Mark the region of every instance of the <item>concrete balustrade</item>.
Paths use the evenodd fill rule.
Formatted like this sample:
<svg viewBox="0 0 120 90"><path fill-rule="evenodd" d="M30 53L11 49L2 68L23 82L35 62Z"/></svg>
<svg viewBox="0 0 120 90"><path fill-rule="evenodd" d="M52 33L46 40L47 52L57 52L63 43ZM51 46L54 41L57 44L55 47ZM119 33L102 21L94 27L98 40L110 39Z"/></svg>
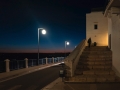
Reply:
<svg viewBox="0 0 120 90"><path fill-rule="evenodd" d="M6 72L9 72L10 71L9 66L9 64L10 60L8 59L5 60L6 64Z"/></svg>
<svg viewBox="0 0 120 90"><path fill-rule="evenodd" d="M10 72L10 67L9 63L10 65L10 61L11 60L7 59L3 61L5 61L5 72ZM25 64L24 62L25 65L25 68L28 68L28 58L23 59L25 60ZM61 57L57 57L58 60L57 63L62 61L64 60L60 60L65 58ZM46 59L46 66L48 63L48 58L46 56L45 61ZM54 62L55 58L53 57L52 57L52 63L56 63ZM43 63L43 60L42 61ZM33 64L33 61L32 62Z"/></svg>
<svg viewBox="0 0 120 90"><path fill-rule="evenodd" d="M57 64L61 63L61 60L60 62L56 62L48 64L37 65L33 67L31 66L32 67L28 67L28 61L30 61L26 58L22 61L25 61L24 65L25 63L25 68L17 69L19 70L14 70L10 71L10 67L9 63L10 65L10 60L8 59L4 60L6 65L5 67L6 71L7 72L0 73L0 81L3 79L5 79L13 77L24 74L30 73L35 71L40 70L44 67L47 67L45 68L53 66ZM60 57L58 58L62 59L63 62L64 57ZM55 59L55 57L52 58Z"/></svg>
<svg viewBox="0 0 120 90"><path fill-rule="evenodd" d="M46 64L48 64L48 58L46 56Z"/></svg>
<svg viewBox="0 0 120 90"><path fill-rule="evenodd" d="M54 64L54 57L52 57L53 62Z"/></svg>
<svg viewBox="0 0 120 90"><path fill-rule="evenodd" d="M28 59L27 58L23 59L25 60L25 68L28 68Z"/></svg>
<svg viewBox="0 0 120 90"><path fill-rule="evenodd" d="M58 63L59 61L59 57L57 57Z"/></svg>

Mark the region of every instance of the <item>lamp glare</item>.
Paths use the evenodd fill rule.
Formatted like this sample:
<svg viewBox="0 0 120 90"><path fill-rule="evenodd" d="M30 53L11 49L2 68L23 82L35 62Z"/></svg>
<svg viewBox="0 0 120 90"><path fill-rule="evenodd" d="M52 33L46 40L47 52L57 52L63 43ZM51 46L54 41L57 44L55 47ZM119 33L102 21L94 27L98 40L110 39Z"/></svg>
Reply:
<svg viewBox="0 0 120 90"><path fill-rule="evenodd" d="M46 30L43 29L42 32L42 34L46 34Z"/></svg>

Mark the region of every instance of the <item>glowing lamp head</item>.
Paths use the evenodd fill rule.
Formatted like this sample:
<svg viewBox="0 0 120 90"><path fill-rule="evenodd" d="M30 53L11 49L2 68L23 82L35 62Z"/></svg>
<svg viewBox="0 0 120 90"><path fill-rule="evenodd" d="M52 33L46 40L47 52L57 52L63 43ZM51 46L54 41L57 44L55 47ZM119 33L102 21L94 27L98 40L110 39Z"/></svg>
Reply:
<svg viewBox="0 0 120 90"><path fill-rule="evenodd" d="M43 36L44 35L46 34L46 30L44 28L42 31Z"/></svg>
<svg viewBox="0 0 120 90"><path fill-rule="evenodd" d="M65 43L68 45L71 43L67 42Z"/></svg>

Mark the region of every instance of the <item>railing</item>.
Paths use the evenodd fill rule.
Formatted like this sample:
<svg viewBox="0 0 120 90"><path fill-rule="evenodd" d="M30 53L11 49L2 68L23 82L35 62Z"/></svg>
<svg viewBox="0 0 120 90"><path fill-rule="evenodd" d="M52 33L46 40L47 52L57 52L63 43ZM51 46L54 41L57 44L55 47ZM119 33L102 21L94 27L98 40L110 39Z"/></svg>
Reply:
<svg viewBox="0 0 120 90"><path fill-rule="evenodd" d="M0 73L3 72L5 72L5 61L0 61Z"/></svg>
<svg viewBox="0 0 120 90"><path fill-rule="evenodd" d="M67 72L67 76L70 77L74 76L74 72L75 70L81 55L86 45L86 40L83 40L73 51L67 58L66 57L64 61L66 66Z"/></svg>
<svg viewBox="0 0 120 90"><path fill-rule="evenodd" d="M15 61L10 61L9 64L10 71L19 69L24 68L25 68L25 60L13 60Z"/></svg>
<svg viewBox="0 0 120 90"><path fill-rule="evenodd" d="M64 57L55 57L57 58L51 57L53 58L45 58L39 59L39 61L36 59L32 59L18 60L13 60L11 61L7 59L8 60L2 61L0 63L0 73L5 72L7 72L20 69L25 68L27 68L40 65L47 64L55 63L63 61Z"/></svg>

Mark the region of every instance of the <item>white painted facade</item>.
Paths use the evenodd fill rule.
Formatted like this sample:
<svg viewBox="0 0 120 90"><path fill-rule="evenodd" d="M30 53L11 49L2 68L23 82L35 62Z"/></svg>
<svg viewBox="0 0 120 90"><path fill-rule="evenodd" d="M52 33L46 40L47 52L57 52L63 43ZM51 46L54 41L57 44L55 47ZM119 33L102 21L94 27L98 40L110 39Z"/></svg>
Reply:
<svg viewBox="0 0 120 90"><path fill-rule="evenodd" d="M92 12L88 14L86 14L86 39L88 40L89 36L90 37L92 38L92 42L97 42L98 44L98 46L109 46L107 47L111 48L112 52L112 62L113 68L117 75L120 76L120 0L110 0L110 1L106 7L106 9L103 15L102 12ZM98 29L96 30L94 29L94 25L96 24L98 25Z"/></svg>
<svg viewBox="0 0 120 90"><path fill-rule="evenodd" d="M97 46L108 46L108 21L106 17L105 18L102 11L97 11L99 12L93 12L86 14L86 40L89 40L87 39L91 37L92 41L92 43L97 42ZM97 25L96 29L95 26L95 25Z"/></svg>
<svg viewBox="0 0 120 90"><path fill-rule="evenodd" d="M119 12L120 8L118 8L119 10L112 9L115 7L111 7L109 10L109 14L108 12L107 15L106 15L108 19L108 27L109 25L108 30L108 35L112 34L111 35L111 49L113 54L112 55L112 60L113 68L116 72L117 75L120 76L120 10ZM115 10L115 14L114 11L113 10ZM117 10L118 12L119 13L116 12ZM110 45L109 46L110 48Z"/></svg>

